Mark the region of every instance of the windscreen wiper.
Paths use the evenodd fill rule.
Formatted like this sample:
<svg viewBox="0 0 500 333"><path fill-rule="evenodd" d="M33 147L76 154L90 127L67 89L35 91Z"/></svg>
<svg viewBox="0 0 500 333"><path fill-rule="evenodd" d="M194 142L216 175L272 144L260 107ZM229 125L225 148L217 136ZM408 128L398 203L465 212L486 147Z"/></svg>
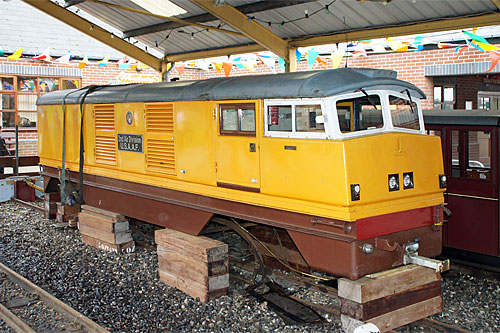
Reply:
<svg viewBox="0 0 500 333"><path fill-rule="evenodd" d="M413 106L413 102L411 96L411 95L408 89L403 90L406 91L408 97L410 102L410 106L412 114L416 113L415 112Z"/></svg>
<svg viewBox="0 0 500 333"><path fill-rule="evenodd" d="M375 109L376 110L378 110L377 106L373 100L370 95L368 95L366 91L362 88L359 89L354 92L361 91L366 96L369 102Z"/></svg>

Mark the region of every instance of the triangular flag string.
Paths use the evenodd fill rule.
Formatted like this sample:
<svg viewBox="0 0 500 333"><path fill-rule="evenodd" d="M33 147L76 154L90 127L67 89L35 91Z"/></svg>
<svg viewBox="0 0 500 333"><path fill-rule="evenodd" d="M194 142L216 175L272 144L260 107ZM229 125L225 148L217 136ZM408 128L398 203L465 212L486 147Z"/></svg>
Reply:
<svg viewBox="0 0 500 333"><path fill-rule="evenodd" d="M18 60L22 57L22 54L23 48L19 48L19 49L15 51L12 55L8 56L7 58L11 59Z"/></svg>

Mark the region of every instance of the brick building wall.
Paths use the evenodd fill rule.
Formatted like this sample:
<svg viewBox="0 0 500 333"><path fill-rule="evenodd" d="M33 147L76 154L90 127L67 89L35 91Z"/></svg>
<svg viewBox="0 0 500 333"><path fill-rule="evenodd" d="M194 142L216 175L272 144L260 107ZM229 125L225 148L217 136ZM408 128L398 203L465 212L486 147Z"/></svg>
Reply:
<svg viewBox="0 0 500 333"><path fill-rule="evenodd" d="M36 75L42 77L61 77L71 79L80 79L82 87L92 84L105 85L117 81L119 74L124 73L139 75L153 75L160 78L160 74L149 68L138 71L130 69L120 69L117 63L111 63L100 68L97 63L90 63L81 70L81 76L52 76ZM19 152L20 156L38 155L38 136L36 128L30 127L19 127L18 135L19 143ZM37 67L43 68L54 67L61 69L78 68L78 61L74 61L69 64L62 64L55 62L51 63L26 59L15 60L4 57L0 57L0 65L29 67L31 72L41 71ZM6 141L7 145L13 153L15 149L15 141L14 136L15 130L12 128L3 128L3 137L7 136ZM16 73L3 73L2 76L33 76Z"/></svg>

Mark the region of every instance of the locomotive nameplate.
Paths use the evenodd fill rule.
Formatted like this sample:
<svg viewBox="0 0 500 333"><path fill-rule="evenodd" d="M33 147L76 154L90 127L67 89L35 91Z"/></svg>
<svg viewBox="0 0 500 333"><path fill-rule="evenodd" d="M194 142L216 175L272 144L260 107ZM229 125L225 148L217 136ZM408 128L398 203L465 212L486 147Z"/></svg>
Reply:
<svg viewBox="0 0 500 333"><path fill-rule="evenodd" d="M130 134L117 134L117 142L118 150L123 151L142 153L143 153L143 137L142 135Z"/></svg>

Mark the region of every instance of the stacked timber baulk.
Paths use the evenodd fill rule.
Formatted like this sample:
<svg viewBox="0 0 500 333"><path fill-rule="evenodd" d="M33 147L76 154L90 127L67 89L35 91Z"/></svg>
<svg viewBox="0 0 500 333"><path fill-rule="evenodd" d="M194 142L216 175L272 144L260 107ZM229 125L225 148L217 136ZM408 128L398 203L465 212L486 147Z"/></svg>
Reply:
<svg viewBox="0 0 500 333"><path fill-rule="evenodd" d="M56 219L57 209L57 204L60 200L60 194L61 193L58 192L54 193L45 193L43 197L44 199L44 218L53 220Z"/></svg>
<svg viewBox="0 0 500 333"><path fill-rule="evenodd" d="M63 223L67 222L71 227L76 227L77 225L76 220L77 222L78 215L80 211L80 205L74 204L76 205L69 206L71 205L64 205L59 202L57 204L56 222Z"/></svg>
<svg viewBox="0 0 500 333"><path fill-rule="evenodd" d="M134 251L135 247L135 243L132 238L128 220L122 215L100 209L87 205L83 205L81 211L78 216L78 225L83 244L84 243L105 251L123 253L130 253Z"/></svg>
<svg viewBox="0 0 500 333"><path fill-rule="evenodd" d="M433 270L422 266L408 265L363 277L359 280L339 279L338 294L340 299L342 328L346 332L353 332L355 328L365 323L374 323L382 333L437 313L442 311L443 303L441 291L441 275Z"/></svg>
<svg viewBox="0 0 500 333"><path fill-rule="evenodd" d="M155 240L157 244L159 279L163 282L182 291L194 298L198 298L202 301L206 301L227 294L227 290L229 286L229 268L228 247L225 243L202 236L195 236L169 229L163 229L155 231Z"/></svg>

